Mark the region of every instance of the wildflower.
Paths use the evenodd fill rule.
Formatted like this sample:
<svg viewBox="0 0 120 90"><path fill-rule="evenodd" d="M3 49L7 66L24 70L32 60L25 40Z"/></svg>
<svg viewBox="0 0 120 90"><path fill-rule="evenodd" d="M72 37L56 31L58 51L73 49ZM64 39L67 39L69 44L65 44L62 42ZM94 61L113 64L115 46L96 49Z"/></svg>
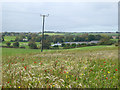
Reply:
<svg viewBox="0 0 120 90"><path fill-rule="evenodd" d="M106 63L105 60L104 63Z"/></svg>
<svg viewBox="0 0 120 90"><path fill-rule="evenodd" d="M68 72L67 73L68 75Z"/></svg>
<svg viewBox="0 0 120 90"><path fill-rule="evenodd" d="M109 70L108 73L110 73Z"/></svg>
<svg viewBox="0 0 120 90"><path fill-rule="evenodd" d="M40 81L39 82L40 84Z"/></svg>
<svg viewBox="0 0 120 90"><path fill-rule="evenodd" d="M67 79L67 74L66 77Z"/></svg>
<svg viewBox="0 0 120 90"><path fill-rule="evenodd" d="M115 76L112 77L115 78Z"/></svg>
<svg viewBox="0 0 120 90"><path fill-rule="evenodd" d="M112 80L112 77L111 78Z"/></svg>
<svg viewBox="0 0 120 90"><path fill-rule="evenodd" d="M58 62L57 60L56 63Z"/></svg>
<svg viewBox="0 0 120 90"><path fill-rule="evenodd" d="M104 76L106 76L105 74Z"/></svg>
<svg viewBox="0 0 120 90"><path fill-rule="evenodd" d="M8 82L9 84L9 81Z"/></svg>
<svg viewBox="0 0 120 90"><path fill-rule="evenodd" d="M77 78L76 79L77 81Z"/></svg>
<svg viewBox="0 0 120 90"><path fill-rule="evenodd" d="M108 77L105 78L108 79Z"/></svg>
<svg viewBox="0 0 120 90"><path fill-rule="evenodd" d="M66 71L63 72L66 73Z"/></svg>
<svg viewBox="0 0 120 90"><path fill-rule="evenodd" d="M117 72L117 69L116 70Z"/></svg>
<svg viewBox="0 0 120 90"><path fill-rule="evenodd" d="M60 73L62 73L61 71Z"/></svg>
<svg viewBox="0 0 120 90"><path fill-rule="evenodd" d="M72 76L73 78L73 75Z"/></svg>
<svg viewBox="0 0 120 90"><path fill-rule="evenodd" d="M66 88L68 88L67 85Z"/></svg>
<svg viewBox="0 0 120 90"><path fill-rule="evenodd" d="M20 87L21 86L17 87L20 88Z"/></svg>
<svg viewBox="0 0 120 90"><path fill-rule="evenodd" d="M86 70L86 67L85 68Z"/></svg>
<svg viewBox="0 0 120 90"><path fill-rule="evenodd" d="M53 87L55 86L54 84Z"/></svg>
<svg viewBox="0 0 120 90"><path fill-rule="evenodd" d="M26 66L24 66L24 67L26 71Z"/></svg>
<svg viewBox="0 0 120 90"><path fill-rule="evenodd" d="M36 63L35 61L34 63Z"/></svg>
<svg viewBox="0 0 120 90"><path fill-rule="evenodd" d="M83 75L82 73L81 75Z"/></svg>
<svg viewBox="0 0 120 90"><path fill-rule="evenodd" d="M24 61L24 58L21 60Z"/></svg>

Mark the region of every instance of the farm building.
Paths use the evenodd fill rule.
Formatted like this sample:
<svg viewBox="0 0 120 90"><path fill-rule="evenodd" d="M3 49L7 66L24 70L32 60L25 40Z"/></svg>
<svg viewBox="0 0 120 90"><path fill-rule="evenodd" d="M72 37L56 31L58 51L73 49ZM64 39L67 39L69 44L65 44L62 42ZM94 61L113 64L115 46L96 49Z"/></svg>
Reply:
<svg viewBox="0 0 120 90"><path fill-rule="evenodd" d="M28 41L28 39L24 38L23 41Z"/></svg>
<svg viewBox="0 0 120 90"><path fill-rule="evenodd" d="M92 41L88 42L65 42L65 44L81 44L86 43L84 44L95 43L96 44L100 42L98 41Z"/></svg>
<svg viewBox="0 0 120 90"><path fill-rule="evenodd" d="M86 44L95 43L96 44L100 42L101 41L92 41L88 42L63 42L66 44L81 44L85 43ZM57 43L50 46L57 46L55 45L61 46L62 44L61 43Z"/></svg>
<svg viewBox="0 0 120 90"><path fill-rule="evenodd" d="M59 43L57 43L52 45L50 46L61 46L63 44Z"/></svg>

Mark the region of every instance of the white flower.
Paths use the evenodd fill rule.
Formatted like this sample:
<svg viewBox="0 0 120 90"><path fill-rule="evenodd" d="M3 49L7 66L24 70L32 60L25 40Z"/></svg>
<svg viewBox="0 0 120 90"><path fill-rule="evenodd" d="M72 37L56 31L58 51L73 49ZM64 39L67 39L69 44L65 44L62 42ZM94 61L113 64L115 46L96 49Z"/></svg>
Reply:
<svg viewBox="0 0 120 90"><path fill-rule="evenodd" d="M82 84L80 82L79 86L82 87Z"/></svg>

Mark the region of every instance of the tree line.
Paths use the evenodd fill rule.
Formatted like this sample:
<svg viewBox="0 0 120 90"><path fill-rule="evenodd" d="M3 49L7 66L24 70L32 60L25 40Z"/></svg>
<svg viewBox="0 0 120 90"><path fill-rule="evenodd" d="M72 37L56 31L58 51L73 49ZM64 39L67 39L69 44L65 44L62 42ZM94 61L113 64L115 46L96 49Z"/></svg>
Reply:
<svg viewBox="0 0 120 90"><path fill-rule="evenodd" d="M88 35L88 33L85 33L81 35L44 35L44 39L43 48L45 49L49 49L51 45L51 43L58 43L56 42L62 43L62 47L65 48L73 48L83 46L91 46L96 44L90 44L86 45L86 44L81 45L77 44L79 45L72 44L74 45L65 44L64 46L64 42L83 42L96 41L100 41L99 45L110 45L116 43L116 42L109 39L112 39L112 36L104 35ZM16 36L15 40L12 40L9 42L5 42L7 43L6 44L9 48L11 44L10 42L11 42L15 42L13 43L13 45L13 47L19 47L18 43L17 46L15 45L17 44L14 44L15 43L24 42L29 42L28 45L31 49L36 49L38 48L35 42L40 42L41 45L41 43L42 37L43 36L38 33L17 33L18 34L20 34ZM1 39L1 41L5 41L4 38L4 36L7 36L8 34L9 33L5 34L6 33L2 34ZM54 46L53 48L58 48L58 46ZM23 48L25 47L20 47L22 48ZM23 40L26 39L28 40ZM13 33L15 34L17 34L15 33Z"/></svg>
<svg viewBox="0 0 120 90"><path fill-rule="evenodd" d="M44 35L44 40L47 40L54 43L60 42L58 43L69 42L75 42L90 41L98 41L106 37L109 39L112 39L112 36L100 35L93 35L84 34L80 35ZM27 42L31 40L36 42L40 42L42 39L42 35L37 34L33 33L32 34L28 34L28 35L21 34L18 36L16 36L15 40L11 40L11 42L16 42L14 41L23 42ZM27 41L25 40L23 39L27 39Z"/></svg>

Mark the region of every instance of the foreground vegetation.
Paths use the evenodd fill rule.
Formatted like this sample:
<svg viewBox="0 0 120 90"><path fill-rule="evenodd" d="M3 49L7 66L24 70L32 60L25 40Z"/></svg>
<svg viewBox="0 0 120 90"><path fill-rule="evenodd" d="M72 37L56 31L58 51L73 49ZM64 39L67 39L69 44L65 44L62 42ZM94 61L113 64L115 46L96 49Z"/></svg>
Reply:
<svg viewBox="0 0 120 90"><path fill-rule="evenodd" d="M22 49L8 48L4 48L2 49L3 53L2 53L3 77L3 88L71 88L75 87L80 88L118 88L118 48L114 46L92 46L88 47L85 47L73 49L59 50L46 50L42 53L39 51L41 50Z"/></svg>

